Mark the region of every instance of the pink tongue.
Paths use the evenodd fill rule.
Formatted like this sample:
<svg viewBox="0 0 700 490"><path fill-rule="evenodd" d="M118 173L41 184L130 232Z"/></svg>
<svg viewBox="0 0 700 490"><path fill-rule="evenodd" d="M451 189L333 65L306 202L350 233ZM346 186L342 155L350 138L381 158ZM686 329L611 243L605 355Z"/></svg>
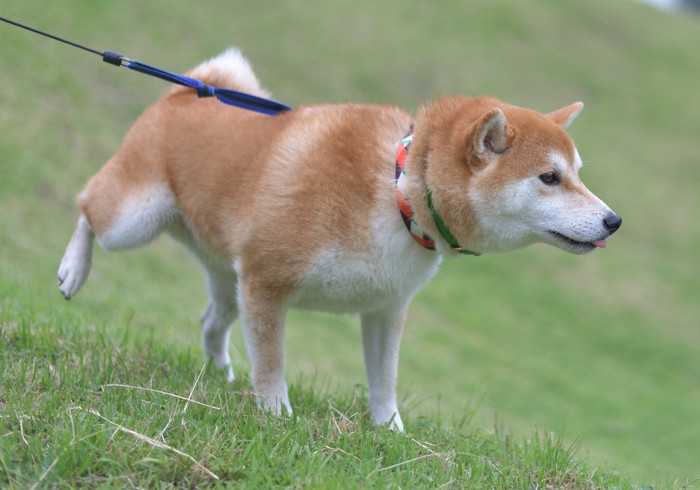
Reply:
<svg viewBox="0 0 700 490"><path fill-rule="evenodd" d="M606 246L606 241L604 240L598 240L596 241L592 241L591 243L595 246L601 248L605 248Z"/></svg>

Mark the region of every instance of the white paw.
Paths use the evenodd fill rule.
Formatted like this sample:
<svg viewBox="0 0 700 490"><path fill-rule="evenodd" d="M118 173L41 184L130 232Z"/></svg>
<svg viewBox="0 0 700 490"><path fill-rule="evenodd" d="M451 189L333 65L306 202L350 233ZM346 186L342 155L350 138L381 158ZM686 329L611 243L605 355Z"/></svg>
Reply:
<svg viewBox="0 0 700 490"><path fill-rule="evenodd" d="M233 383L235 381L235 377L234 372L231 365L229 365L227 369L227 380L229 383Z"/></svg>
<svg viewBox="0 0 700 490"><path fill-rule="evenodd" d="M91 250L86 253L78 254L69 249L66 253L62 260L58 270L58 278L59 290L67 300L73 297L80 289L87 279L91 265Z"/></svg>
<svg viewBox="0 0 700 490"><path fill-rule="evenodd" d="M397 412L394 417L389 423L389 429L399 432L404 432L404 426L400 416Z"/></svg>
<svg viewBox="0 0 700 490"><path fill-rule="evenodd" d="M286 386L285 389L285 393L278 395L272 395L266 396L260 395L256 395L258 407L264 410L271 412L277 416L293 416L293 412L286 392Z"/></svg>
<svg viewBox="0 0 700 490"><path fill-rule="evenodd" d="M75 231L66 249L58 270L58 275L59 289L66 299L69 299L77 293L87 279L91 268L94 235L85 217L81 215L77 222Z"/></svg>
<svg viewBox="0 0 700 490"><path fill-rule="evenodd" d="M399 413L397 409L386 409L384 410L377 410L377 414L373 414L373 424L376 426L382 425L386 425L390 429L399 432L404 432L404 426L401 418Z"/></svg>
<svg viewBox="0 0 700 490"><path fill-rule="evenodd" d="M232 383L235 379L234 373L233 369L229 354L225 352L224 356L215 356L214 361L216 367L222 370L226 371L228 383Z"/></svg>
<svg viewBox="0 0 700 490"><path fill-rule="evenodd" d="M229 383L233 383L235 379L234 370L233 372L232 363L228 352L224 351L225 352L214 355L208 354L207 358L213 358L214 364L218 369L226 371L227 380Z"/></svg>

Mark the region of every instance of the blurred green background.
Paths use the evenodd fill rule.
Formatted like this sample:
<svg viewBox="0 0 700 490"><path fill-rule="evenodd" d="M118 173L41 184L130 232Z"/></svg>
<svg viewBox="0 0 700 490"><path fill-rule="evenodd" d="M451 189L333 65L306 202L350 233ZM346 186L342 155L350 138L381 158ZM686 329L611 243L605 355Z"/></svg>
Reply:
<svg viewBox="0 0 700 490"><path fill-rule="evenodd" d="M240 1L74 2L14 2L3 5L1 15L100 49L112 49L147 63L181 73L232 44L241 47L252 62L264 86L285 103L354 102L398 104L412 111L425 101L446 94L487 94L546 112L581 99L587 106L570 130L585 163L582 176L587 185L623 217L625 224L605 249L581 258L541 245L511 254L451 260L413 302L402 348L400 386L403 414L409 422L436 415L449 425L478 405L474 424L488 428L496 422L524 437L536 428L561 432L571 441L581 438L579 455L593 463L607 463L641 480L650 475L673 480L700 477L700 271L698 266L700 154L700 17L680 13L666 14L631 1L467 1L244 2ZM91 278L79 296L67 305L56 290L55 272L77 216L72 200L86 180L115 151L134 118L167 88L163 82L100 63L99 58L6 25L0 25L0 309L5 323L31 309L64 320L80 314L93 324L157 334L182 349L199 349L198 316L206 301L201 274L186 252L166 238L143 250L107 255L97 250ZM288 317L288 380L302 373L316 376L320 386L344 391L365 380L356 318L294 312ZM238 327L232 349L238 371L249 369Z"/></svg>

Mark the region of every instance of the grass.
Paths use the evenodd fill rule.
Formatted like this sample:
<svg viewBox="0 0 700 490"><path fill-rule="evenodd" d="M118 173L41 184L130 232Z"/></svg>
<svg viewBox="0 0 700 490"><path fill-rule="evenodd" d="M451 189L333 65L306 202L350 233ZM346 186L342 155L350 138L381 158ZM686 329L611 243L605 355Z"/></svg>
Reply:
<svg viewBox="0 0 700 490"><path fill-rule="evenodd" d="M0 367L5 382L0 397L0 482L5 488L70 487L87 486L158 487L164 485L198 488L218 483L254 488L268 488L277 486L339 488L451 487L500 488L633 488L628 480L618 475L592 470L575 459L576 447L567 445L560 436L538 431L525 441L517 441L499 429L485 434L463 420L454 428L444 427L432 420L417 418L406 435L370 427L364 388L334 395L301 378L292 384L290 396L295 401L296 417L278 419L257 410L245 376L231 387L221 376L201 364L199 353L165 344L154 337L137 339L128 325L121 331L88 325L78 316L65 312L64 325L54 312L23 314L4 310L0 341L4 353Z"/></svg>
<svg viewBox="0 0 700 490"><path fill-rule="evenodd" d="M143 250L109 255L96 251L91 279L78 297L66 305L55 288L55 272L76 215L72 200L84 181L112 154L135 117L164 91L164 83L99 63L99 59L6 26L0 26L0 101L0 306L1 310L0 477L19 488L34 485L202 485L213 482L190 460L123 431L117 432L112 422L163 443L189 454L228 483L255 486L267 478L281 485L410 486L411 478L425 486L546 486L638 488L647 483L660 487L697 488L699 449L700 318L697 245L700 241L697 148L700 69L694 44L700 33L698 18L662 14L631 2L543 2L525 5L502 1L448 2L439 8L428 2L331 2L302 6L292 2L255 5L211 0L194 10L185 2L123 4L81 1L71 8L50 2L35 10L19 2L6 5L3 15L102 49L110 48L163 68L183 71L232 44L241 45L276 98L293 105L330 101L385 102L412 108L424 100L446 93L490 94L545 111L582 99L587 107L571 129L584 160L584 180L624 218L624 225L605 251L577 258L541 246L516 253L450 262L412 304L400 364L401 407L411 438L368 430L358 327L354 318L293 312L287 330L288 368L298 420L273 421L252 410L245 374L231 390L215 372L206 370L199 381L198 315L205 302L201 273L182 250L164 239ZM170 396L105 385L116 383L178 394L222 408L217 412ZM249 369L238 328L231 348L238 374ZM277 472L294 453L296 470Z"/></svg>

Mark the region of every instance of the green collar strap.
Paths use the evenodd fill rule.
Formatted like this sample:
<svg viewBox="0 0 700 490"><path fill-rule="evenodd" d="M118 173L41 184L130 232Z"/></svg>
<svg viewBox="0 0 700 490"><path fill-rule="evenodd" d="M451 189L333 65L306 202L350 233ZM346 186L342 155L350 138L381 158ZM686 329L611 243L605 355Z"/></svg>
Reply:
<svg viewBox="0 0 700 490"><path fill-rule="evenodd" d="M422 228L414 219L414 214L410 204L400 190L399 182L405 177L405 165L410 147L413 139L412 129L401 141L397 150L396 163L396 187L399 206L402 218L408 230L416 241L424 247L430 250L436 250L434 241ZM449 244L451 249L458 253L477 256L481 254L469 250L461 246L447 226L434 205L430 189L427 189L427 203L432 215L437 228L444 240Z"/></svg>
<svg viewBox="0 0 700 490"><path fill-rule="evenodd" d="M481 254L469 250L461 246L449 229L433 204L432 193L428 188L427 195L427 203L430 209L437 228L443 238L450 246L453 251L463 254L478 256Z"/></svg>

